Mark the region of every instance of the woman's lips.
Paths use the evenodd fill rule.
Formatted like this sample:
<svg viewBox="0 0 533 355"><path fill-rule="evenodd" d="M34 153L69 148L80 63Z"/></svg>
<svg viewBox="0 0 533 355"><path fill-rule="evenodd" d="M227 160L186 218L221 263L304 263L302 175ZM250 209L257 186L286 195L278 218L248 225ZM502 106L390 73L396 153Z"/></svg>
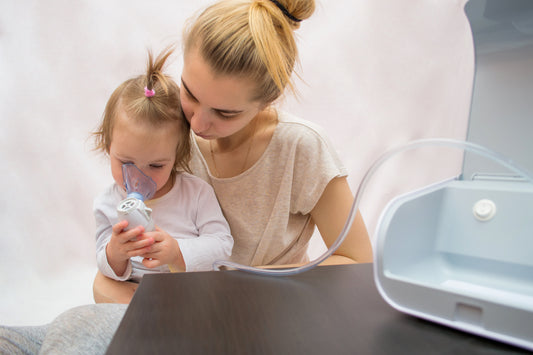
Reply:
<svg viewBox="0 0 533 355"><path fill-rule="evenodd" d="M203 139L210 140L214 138L212 136L196 133L194 133L198 136Z"/></svg>

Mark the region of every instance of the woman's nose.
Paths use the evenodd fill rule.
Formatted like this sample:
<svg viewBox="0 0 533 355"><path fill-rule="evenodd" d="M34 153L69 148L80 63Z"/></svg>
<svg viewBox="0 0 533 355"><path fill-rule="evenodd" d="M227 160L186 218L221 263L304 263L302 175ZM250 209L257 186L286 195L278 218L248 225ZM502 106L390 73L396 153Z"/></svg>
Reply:
<svg viewBox="0 0 533 355"><path fill-rule="evenodd" d="M191 129L196 133L200 133L204 132L208 129L210 124L209 121L208 115L200 110L196 110L193 114L190 121Z"/></svg>

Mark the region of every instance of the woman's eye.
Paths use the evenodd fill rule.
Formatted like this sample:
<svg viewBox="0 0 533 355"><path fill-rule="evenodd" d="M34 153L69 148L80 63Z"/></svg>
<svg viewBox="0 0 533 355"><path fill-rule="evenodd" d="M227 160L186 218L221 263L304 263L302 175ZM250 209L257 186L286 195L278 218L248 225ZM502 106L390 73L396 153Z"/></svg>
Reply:
<svg viewBox="0 0 533 355"><path fill-rule="evenodd" d="M238 114L237 113L233 114L229 114L221 112L218 112L217 110L217 114L220 118L225 119L231 119L238 116Z"/></svg>
<svg viewBox="0 0 533 355"><path fill-rule="evenodd" d="M192 101L195 102L197 101L195 97L186 89L181 91L185 94L185 95L187 99Z"/></svg>
<svg viewBox="0 0 533 355"><path fill-rule="evenodd" d="M194 101L194 97L187 91L185 89L184 93L185 92L186 97L190 100Z"/></svg>

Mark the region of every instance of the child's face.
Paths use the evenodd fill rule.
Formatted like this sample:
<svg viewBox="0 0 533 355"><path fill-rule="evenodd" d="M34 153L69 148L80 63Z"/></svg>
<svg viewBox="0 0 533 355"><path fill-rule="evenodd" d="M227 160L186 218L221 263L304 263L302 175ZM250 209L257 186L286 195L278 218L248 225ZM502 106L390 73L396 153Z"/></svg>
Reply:
<svg viewBox="0 0 533 355"><path fill-rule="evenodd" d="M157 185L157 191L153 198L161 197L172 188L172 182L170 176L174 166L176 155L176 149L178 142L178 128L176 123L171 122L155 127L153 125L136 122L131 119L121 110L118 111L113 131L109 152L112 175L116 183L120 186L124 186L122 172L122 165L126 163L133 163L146 175L150 177Z"/></svg>

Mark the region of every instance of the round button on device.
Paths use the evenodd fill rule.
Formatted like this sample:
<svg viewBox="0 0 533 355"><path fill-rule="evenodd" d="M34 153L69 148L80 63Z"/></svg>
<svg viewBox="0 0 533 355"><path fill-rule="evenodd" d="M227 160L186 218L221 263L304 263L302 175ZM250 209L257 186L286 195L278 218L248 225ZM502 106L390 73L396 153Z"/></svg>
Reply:
<svg viewBox="0 0 533 355"><path fill-rule="evenodd" d="M483 221L487 221L493 218L496 212L496 206L494 202L488 199L483 199L476 202L473 207L473 213L476 219Z"/></svg>

